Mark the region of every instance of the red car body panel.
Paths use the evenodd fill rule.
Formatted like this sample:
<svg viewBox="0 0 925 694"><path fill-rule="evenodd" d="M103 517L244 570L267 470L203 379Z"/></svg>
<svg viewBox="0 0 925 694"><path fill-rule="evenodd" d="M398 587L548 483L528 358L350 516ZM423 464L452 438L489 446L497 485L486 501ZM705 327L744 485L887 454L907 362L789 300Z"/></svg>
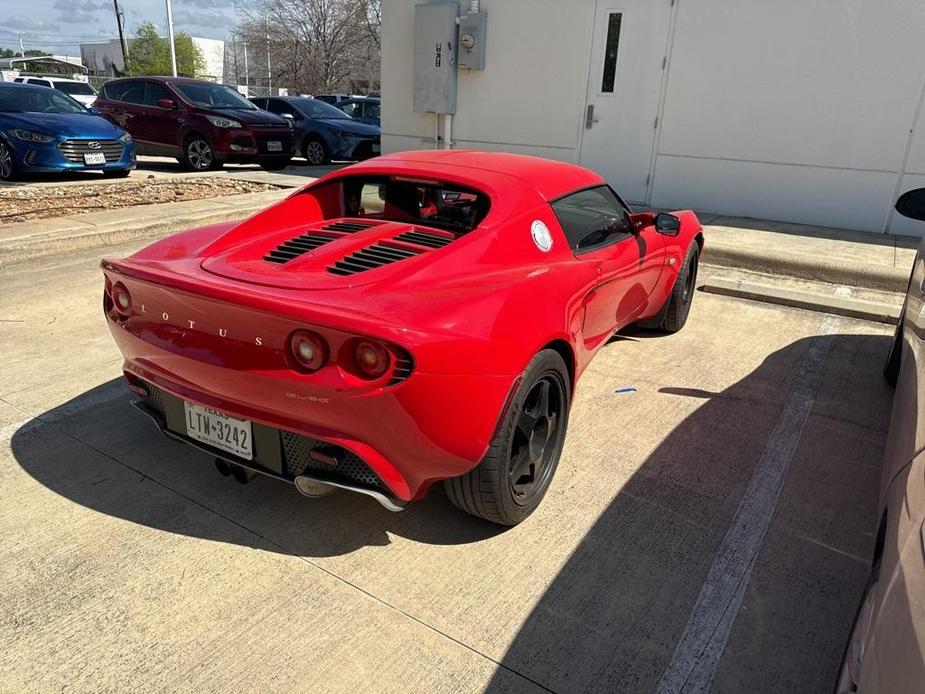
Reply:
<svg viewBox="0 0 925 694"><path fill-rule="evenodd" d="M667 300L691 244L702 241L700 224L692 212L676 212L682 227L675 237L655 232L653 212L633 214L635 232L630 239L580 255L573 254L549 202L563 195L605 183L601 177L579 166L514 155L467 152L410 152L379 157L329 174L243 222L208 226L166 238L123 260L102 261L108 289L120 282L132 296L129 316L116 315L109 300L107 315L112 334L124 356L126 377L148 382L180 398L279 429L296 432L341 446L367 462L396 499L406 501L422 496L432 482L466 473L483 458L517 379L536 352L551 344L565 355L574 383L603 343L620 327L656 315ZM325 270L333 261L382 239L401 248L396 236L411 229L409 224L385 221L342 237L283 265L266 262L263 255L286 239L330 225L330 182L358 174L432 180L479 190L490 198L491 208L476 229L439 248L357 275L339 276ZM413 371L400 382L362 380L343 365L343 352L357 337L374 338L413 358ZM296 329L312 329L329 343L331 361L309 375L292 369L287 360L288 337ZM543 221L553 236L552 248L543 253L530 235L533 220Z"/></svg>

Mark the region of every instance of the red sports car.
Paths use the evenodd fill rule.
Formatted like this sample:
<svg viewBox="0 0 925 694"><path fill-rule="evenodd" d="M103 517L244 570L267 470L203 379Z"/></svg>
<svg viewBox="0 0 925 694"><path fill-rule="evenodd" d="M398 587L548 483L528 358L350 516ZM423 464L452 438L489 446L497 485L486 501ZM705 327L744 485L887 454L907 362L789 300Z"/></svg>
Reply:
<svg viewBox="0 0 925 694"><path fill-rule="evenodd" d="M166 238L123 260L104 260L104 309L112 334L125 358L124 371L141 409L169 436L214 455L219 471L245 482L257 472L293 483L304 495L319 495L337 487L368 494L393 511L424 495L432 483L443 480L450 500L462 510L497 523L515 525L535 510L550 484L562 451L574 384L598 349L619 329L633 323L673 333L685 324L693 297L703 229L693 212L633 212L599 175L575 165L510 154L461 151L421 151L382 156L329 174L243 222L206 226Z"/></svg>

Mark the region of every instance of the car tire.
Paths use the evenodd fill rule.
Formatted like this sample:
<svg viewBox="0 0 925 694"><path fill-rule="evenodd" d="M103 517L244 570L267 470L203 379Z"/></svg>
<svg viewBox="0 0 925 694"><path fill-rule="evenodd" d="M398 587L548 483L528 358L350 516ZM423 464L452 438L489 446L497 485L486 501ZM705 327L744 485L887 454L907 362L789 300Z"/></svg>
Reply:
<svg viewBox="0 0 925 694"><path fill-rule="evenodd" d="M309 165L316 166L330 163L331 159L331 154L323 140L316 136L308 136L303 144L302 151L303 157L308 161Z"/></svg>
<svg viewBox="0 0 925 694"><path fill-rule="evenodd" d="M7 181L12 181L17 179L17 169L15 160L15 156L11 148L4 142L0 139L0 180Z"/></svg>
<svg viewBox="0 0 925 694"><path fill-rule="evenodd" d="M129 176L132 170L128 169L121 169L119 170L106 170L102 172L104 177L109 178L124 178Z"/></svg>
<svg viewBox="0 0 925 694"><path fill-rule="evenodd" d="M196 134L188 137L184 144L182 162L185 167L192 171L204 171L215 170L221 168L222 164L215 156L214 150L212 146L204 136Z"/></svg>
<svg viewBox="0 0 925 694"><path fill-rule="evenodd" d="M515 394L502 418L486 455L476 467L465 475L443 481L448 499L462 511L500 525L513 526L523 521L535 510L548 490L562 452L567 428L571 392L568 371L560 353L547 349L540 352L530 361L521 378Z"/></svg>
<svg viewBox="0 0 925 694"><path fill-rule="evenodd" d="M687 320L696 289L696 282L699 263L699 245L694 241L691 245L681 269L676 279L666 303L659 312L654 320L641 322L640 327L653 328L670 333L678 332L683 328Z"/></svg>

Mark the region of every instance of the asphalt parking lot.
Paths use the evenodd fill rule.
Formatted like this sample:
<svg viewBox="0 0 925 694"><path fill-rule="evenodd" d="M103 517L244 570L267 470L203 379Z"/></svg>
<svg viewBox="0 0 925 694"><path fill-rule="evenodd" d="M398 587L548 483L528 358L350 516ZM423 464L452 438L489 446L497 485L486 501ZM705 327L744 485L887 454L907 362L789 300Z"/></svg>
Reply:
<svg viewBox="0 0 925 694"><path fill-rule="evenodd" d="M394 515L366 498L340 493L312 502L284 484L259 479L244 487L217 474L207 457L163 438L127 404L132 396L120 380L120 359L103 322L98 252L87 251L5 267L0 299L0 499L0 691L155 691L606 691L829 692L868 572L879 472L892 394L880 377L890 326L699 293L686 329L674 336L619 335L601 352L578 385L564 454L550 492L537 512L522 525L507 531L457 513L437 488L428 499Z"/></svg>

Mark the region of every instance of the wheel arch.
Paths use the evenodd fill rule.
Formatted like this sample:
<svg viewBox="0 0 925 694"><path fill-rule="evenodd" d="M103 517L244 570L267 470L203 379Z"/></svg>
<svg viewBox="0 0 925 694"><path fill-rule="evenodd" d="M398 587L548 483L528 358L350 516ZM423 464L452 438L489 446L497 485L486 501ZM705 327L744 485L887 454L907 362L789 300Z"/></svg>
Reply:
<svg viewBox="0 0 925 694"><path fill-rule="evenodd" d="M559 338L551 341L544 345L540 351L548 349L556 351L563 358L568 373L570 393L574 393L576 378L576 361L574 352L571 345L564 339Z"/></svg>

